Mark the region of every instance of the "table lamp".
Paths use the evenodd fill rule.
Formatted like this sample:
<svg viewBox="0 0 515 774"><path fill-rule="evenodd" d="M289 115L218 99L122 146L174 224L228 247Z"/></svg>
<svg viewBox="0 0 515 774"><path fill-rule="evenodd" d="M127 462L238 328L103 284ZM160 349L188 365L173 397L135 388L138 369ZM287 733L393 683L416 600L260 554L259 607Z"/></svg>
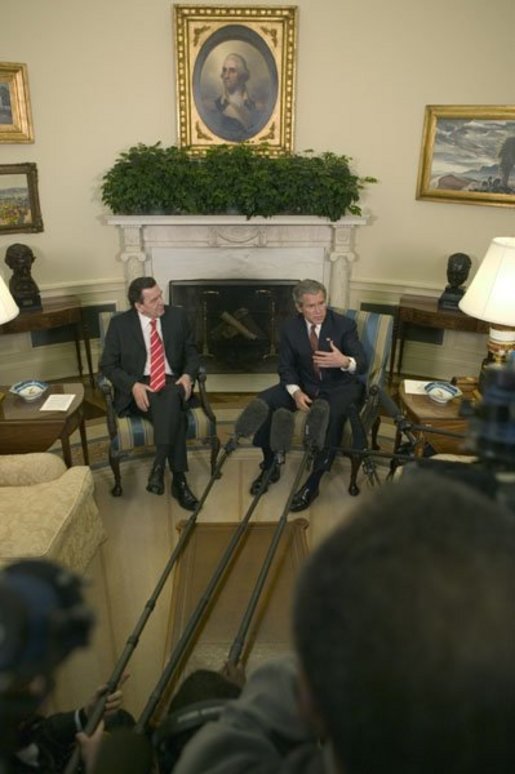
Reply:
<svg viewBox="0 0 515 774"><path fill-rule="evenodd" d="M496 237L492 241L484 258L467 291L459 302L459 308L468 315L490 323L488 346L488 355L481 367L494 363L501 365L505 363L515 348L515 237Z"/></svg>
<svg viewBox="0 0 515 774"><path fill-rule="evenodd" d="M0 325L10 321L19 314L19 309L2 277L0 275ZM4 396L4 395L0 390L0 402Z"/></svg>

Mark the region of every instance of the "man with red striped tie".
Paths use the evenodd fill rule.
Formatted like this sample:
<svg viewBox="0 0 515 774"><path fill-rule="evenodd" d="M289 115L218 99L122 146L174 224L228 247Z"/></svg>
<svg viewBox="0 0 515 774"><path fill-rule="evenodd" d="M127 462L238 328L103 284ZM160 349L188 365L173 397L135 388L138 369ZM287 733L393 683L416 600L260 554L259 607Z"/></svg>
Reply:
<svg viewBox="0 0 515 774"><path fill-rule="evenodd" d="M173 475L171 493L186 510L194 510L198 502L189 487L185 475L187 468L186 440L187 418L184 408L190 397L199 366L199 356L183 309L164 305L163 293L154 278L146 276L135 279L130 284L128 294L131 309L113 317L106 335L104 350L100 362L100 369L115 387L114 407L119 416L140 413L152 421L154 428L156 455L146 488L150 492L161 496L164 491L164 473L167 459Z"/></svg>

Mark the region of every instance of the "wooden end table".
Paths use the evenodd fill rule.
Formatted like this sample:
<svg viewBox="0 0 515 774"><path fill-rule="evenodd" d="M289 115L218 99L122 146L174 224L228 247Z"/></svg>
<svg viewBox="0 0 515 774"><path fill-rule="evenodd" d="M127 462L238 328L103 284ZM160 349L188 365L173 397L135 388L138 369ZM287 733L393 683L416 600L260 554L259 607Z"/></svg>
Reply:
<svg viewBox="0 0 515 774"><path fill-rule="evenodd" d="M70 436L78 427L80 435L84 461L85 465L89 465L89 459L84 417L84 386L80 383L52 384L40 399L29 402L9 392L7 387L2 388L6 393L4 398L0 403L0 454L13 454L45 451L60 438L65 463L69 467L73 466L70 445ZM66 411L40 411L41 407L50 394L74 394L74 400Z"/></svg>
<svg viewBox="0 0 515 774"><path fill-rule="evenodd" d="M21 311L19 315L11 321L0 326L0 334L8 334L28 332L73 326L74 337L79 373L82 378L83 369L80 345L80 339L84 340L90 383L94 387L94 382L91 350L88 330L83 317L80 299L76 296L66 296L53 299L42 300L42 309Z"/></svg>
<svg viewBox="0 0 515 774"><path fill-rule="evenodd" d="M405 339L406 325L410 323L429 328L454 330L484 334L489 333L489 323L469 316L458 310L439 309L437 298L413 295L403 295L400 299L394 322L389 374L389 383L392 383L398 342L400 343L397 367L397 376L401 373Z"/></svg>
<svg viewBox="0 0 515 774"><path fill-rule="evenodd" d="M466 434L469 419L459 416L462 397L455 398L445 404L440 404L430 399L428 395L410 394L405 393L404 381L399 387L399 401L403 412L409 420L416 424L429 425L434 428L455 433ZM414 430L413 433L417 439L417 444L415 450L415 456L422 457L425 441L429 442L437 453L456 454L464 454L468 452L463 448L464 440L438 434ZM395 442L395 450L399 446L401 435L397 430Z"/></svg>

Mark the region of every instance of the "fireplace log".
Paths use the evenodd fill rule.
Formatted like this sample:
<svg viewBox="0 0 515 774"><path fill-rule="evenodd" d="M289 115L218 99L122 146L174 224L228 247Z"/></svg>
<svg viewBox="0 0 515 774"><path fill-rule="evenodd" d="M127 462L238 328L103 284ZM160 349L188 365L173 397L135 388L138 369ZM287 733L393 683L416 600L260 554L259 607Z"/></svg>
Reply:
<svg viewBox="0 0 515 774"><path fill-rule="evenodd" d="M232 315L225 310L220 316L223 321L229 325L239 333L247 339L252 341L256 340L258 336L250 330Z"/></svg>

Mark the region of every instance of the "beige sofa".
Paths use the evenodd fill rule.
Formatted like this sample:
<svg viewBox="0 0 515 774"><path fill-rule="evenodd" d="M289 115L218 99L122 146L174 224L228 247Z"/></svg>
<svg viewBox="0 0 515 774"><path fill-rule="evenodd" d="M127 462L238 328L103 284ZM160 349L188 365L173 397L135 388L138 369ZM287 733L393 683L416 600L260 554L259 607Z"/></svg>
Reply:
<svg viewBox="0 0 515 774"><path fill-rule="evenodd" d="M89 467L77 466L68 469L60 458L51 453L30 453L32 454L0 455L0 566L21 558L41 558L55 560L80 573L85 570L106 535L94 497L94 481Z"/></svg>

